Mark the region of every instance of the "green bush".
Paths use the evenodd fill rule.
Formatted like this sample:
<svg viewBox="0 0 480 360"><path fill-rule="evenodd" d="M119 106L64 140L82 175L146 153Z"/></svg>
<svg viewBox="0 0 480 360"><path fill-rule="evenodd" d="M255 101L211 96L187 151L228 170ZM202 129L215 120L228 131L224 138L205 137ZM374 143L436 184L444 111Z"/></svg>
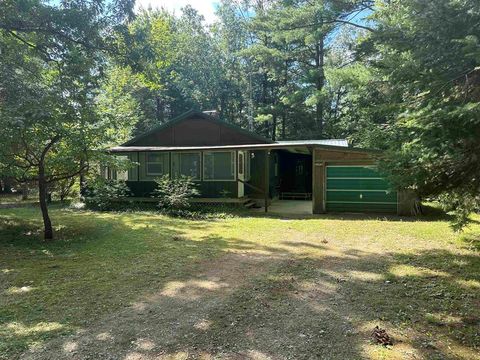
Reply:
<svg viewBox="0 0 480 360"><path fill-rule="evenodd" d="M124 180L109 180L101 178L98 178L87 184L87 188L85 198L85 205L90 209L103 211L112 210L117 210L130 205L130 203L124 199L130 195L130 191Z"/></svg>
<svg viewBox="0 0 480 360"><path fill-rule="evenodd" d="M191 198L199 194L195 184L191 178L183 176L178 178L171 179L169 176L164 176L155 180L157 184L156 188L153 193L154 198L158 199L158 207L163 211L172 214L177 211L186 211L190 206L190 202Z"/></svg>
<svg viewBox="0 0 480 360"><path fill-rule="evenodd" d="M54 198L59 200L63 202L68 198L73 199L78 199L80 194L80 183L74 178L69 179L64 179L57 182L54 185L51 189L51 192Z"/></svg>

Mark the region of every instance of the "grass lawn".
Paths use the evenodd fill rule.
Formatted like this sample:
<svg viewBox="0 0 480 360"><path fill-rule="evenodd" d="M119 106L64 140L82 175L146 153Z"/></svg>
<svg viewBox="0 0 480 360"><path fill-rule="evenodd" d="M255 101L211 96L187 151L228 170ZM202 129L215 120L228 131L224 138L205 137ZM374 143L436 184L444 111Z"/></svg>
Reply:
<svg viewBox="0 0 480 360"><path fill-rule="evenodd" d="M57 239L50 243L41 242L41 220L38 208L0 209L0 359L169 359L201 358L206 359L478 359L480 352L480 218L463 234L453 234L445 217L424 217L418 220L334 215L297 219L256 216L203 221L180 220L146 212L122 213L96 213L70 210L55 205L51 212ZM393 346L386 347L373 343L371 333L377 324L393 338Z"/></svg>
<svg viewBox="0 0 480 360"><path fill-rule="evenodd" d="M7 207L10 205L30 205L38 202L38 200L35 194L30 194L26 200L22 199L22 195L20 194L0 194L0 208L3 207Z"/></svg>

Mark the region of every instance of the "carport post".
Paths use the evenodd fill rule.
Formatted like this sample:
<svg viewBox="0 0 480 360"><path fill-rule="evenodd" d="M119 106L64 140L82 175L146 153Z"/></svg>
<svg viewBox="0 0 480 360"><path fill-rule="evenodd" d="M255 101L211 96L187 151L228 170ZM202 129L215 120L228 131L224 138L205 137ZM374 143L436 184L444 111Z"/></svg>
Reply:
<svg viewBox="0 0 480 360"><path fill-rule="evenodd" d="M264 180L264 201L265 213L269 212L268 211L268 207L269 189L269 176L270 178L269 169L269 150L265 150L265 164L264 171L265 169Z"/></svg>

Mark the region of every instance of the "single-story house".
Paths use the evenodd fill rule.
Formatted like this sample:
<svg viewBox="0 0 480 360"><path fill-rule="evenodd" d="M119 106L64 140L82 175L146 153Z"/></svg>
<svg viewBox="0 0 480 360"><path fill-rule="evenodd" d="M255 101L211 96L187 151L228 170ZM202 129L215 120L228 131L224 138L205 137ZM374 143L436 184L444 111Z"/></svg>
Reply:
<svg viewBox="0 0 480 360"><path fill-rule="evenodd" d="M339 212L370 212L410 214L413 200L403 192L392 189L386 180L375 170L375 158L376 152L350 147L346 140L315 140L273 141L221 120L207 113L191 110L116 147L111 148L110 152L120 156L125 156L138 165L120 175L108 170L104 176L124 178L134 197L148 199L155 187L154 179L164 175L174 177L183 175L191 177L197 183L201 201L236 201L263 206L267 212L270 202L279 199L290 199L310 201L312 213Z"/></svg>

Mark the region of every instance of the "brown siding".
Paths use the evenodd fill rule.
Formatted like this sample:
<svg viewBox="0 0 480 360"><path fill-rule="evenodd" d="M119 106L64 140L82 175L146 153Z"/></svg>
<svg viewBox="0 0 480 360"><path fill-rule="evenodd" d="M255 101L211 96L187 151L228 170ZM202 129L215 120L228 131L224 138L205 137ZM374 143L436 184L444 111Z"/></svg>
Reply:
<svg viewBox="0 0 480 360"><path fill-rule="evenodd" d="M398 215L405 216L412 216L416 215L415 203L418 201L418 196L411 190L402 190L398 192L398 204L397 211Z"/></svg>
<svg viewBox="0 0 480 360"><path fill-rule="evenodd" d="M317 150L313 152L312 160L313 164L312 165L312 199L313 213L325 213L324 198L325 171L325 162L321 161L321 160L318 156Z"/></svg>
<svg viewBox="0 0 480 360"><path fill-rule="evenodd" d="M357 162L359 161L366 165L374 163L374 158L372 153L358 151L358 152L349 151L335 150L315 149L315 155L316 159L323 161L327 161L332 162L339 161L343 163L350 161L353 163L361 164Z"/></svg>
<svg viewBox="0 0 480 360"><path fill-rule="evenodd" d="M177 124L173 127L174 131L174 136L175 146L197 146L220 145L221 141L220 134L220 126L217 124L207 120L199 119L188 119Z"/></svg>
<svg viewBox="0 0 480 360"><path fill-rule="evenodd" d="M335 164L350 165L370 165L375 164L375 153L357 151L327 150L318 148L313 150L313 177L312 175L313 187L313 213L325 213L325 176L326 166ZM398 200L397 215L413 215L416 196L413 192L401 189L398 193Z"/></svg>
<svg viewBox="0 0 480 360"><path fill-rule="evenodd" d="M252 138L247 134L240 133L234 130L224 126L220 126L220 141L222 145L244 144L248 144L263 143L257 139Z"/></svg>
<svg viewBox="0 0 480 360"><path fill-rule="evenodd" d="M167 128L163 130L153 133L147 136L136 141L134 145L141 146L174 146L174 137L173 128Z"/></svg>
<svg viewBox="0 0 480 360"><path fill-rule="evenodd" d="M214 121L200 118L188 118L178 122L169 127L161 129L138 140L130 146L204 146L227 145L256 144L265 142L242 131L238 131L218 121Z"/></svg>

